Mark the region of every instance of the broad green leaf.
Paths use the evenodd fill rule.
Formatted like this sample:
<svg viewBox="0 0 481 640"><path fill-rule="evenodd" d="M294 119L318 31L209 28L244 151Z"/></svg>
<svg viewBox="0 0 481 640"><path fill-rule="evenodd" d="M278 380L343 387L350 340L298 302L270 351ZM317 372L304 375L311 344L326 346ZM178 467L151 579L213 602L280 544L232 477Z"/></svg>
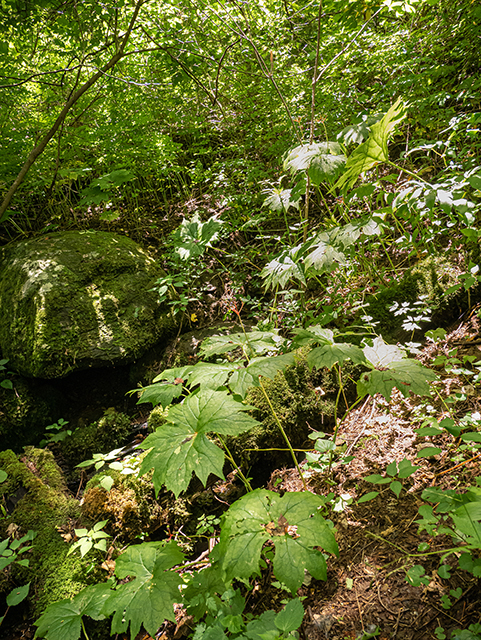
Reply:
<svg viewBox="0 0 481 640"><path fill-rule="evenodd" d="M366 359L362 350L357 346L347 343L334 343L318 347L311 351L307 357L307 362L310 368L314 367L319 368L327 367L329 370L338 362L341 366L346 360L350 360L355 364L365 363Z"/></svg>
<svg viewBox="0 0 481 640"><path fill-rule="evenodd" d="M393 492L399 498L402 488L402 483L398 481L394 481L390 483L390 488Z"/></svg>
<svg viewBox="0 0 481 640"><path fill-rule="evenodd" d="M289 633L299 628L302 623L304 615L304 609L301 602L297 597L287 603L283 610L278 613L275 618L275 623L278 629L285 633Z"/></svg>
<svg viewBox="0 0 481 640"><path fill-rule="evenodd" d="M8 607L15 606L24 600L28 595L29 591L30 583L25 585L14 589L7 595L6 599L6 603Z"/></svg>
<svg viewBox="0 0 481 640"><path fill-rule="evenodd" d="M373 347L367 346L363 348L363 352L367 360L375 367L387 367L392 361L400 361L405 356L405 352L395 345L389 345L385 343L383 339L379 336L373 340Z"/></svg>
<svg viewBox="0 0 481 640"><path fill-rule="evenodd" d="M291 591L295 591L301 585L304 578L304 571L308 570L315 579L326 579L326 563L323 555L314 548L319 546L331 553L338 554L338 549L333 533L317 509L323 504L323 499L311 493L287 493L281 497L273 492L257 489L234 503L226 513L217 554L222 560L222 565L228 579L247 579L252 575L258 573L262 546L270 539L276 548L273 564L276 578L285 584Z"/></svg>
<svg viewBox="0 0 481 640"><path fill-rule="evenodd" d="M314 342L323 345L330 345L334 344L334 334L332 330L323 328L319 325L314 325L306 329L294 329L293 332L295 335L293 342L296 346L304 346Z"/></svg>
<svg viewBox="0 0 481 640"><path fill-rule="evenodd" d="M356 144L362 143L370 134L370 127L381 119L381 116L371 116L363 115L361 122L346 127L337 135L337 139L343 141L345 145Z"/></svg>
<svg viewBox="0 0 481 640"><path fill-rule="evenodd" d="M410 476L414 473L420 468L419 465L413 465L411 461L405 458L399 462L398 467L398 477L402 479L406 478Z"/></svg>
<svg viewBox="0 0 481 640"><path fill-rule="evenodd" d="M380 121L372 125L368 139L357 148L349 157L346 164L346 170L337 182L335 186L340 189L348 188L352 188L360 174L374 167L376 164L389 161L387 143L390 135L397 126L405 117L404 109L400 97L391 107Z"/></svg>
<svg viewBox="0 0 481 640"><path fill-rule="evenodd" d="M225 592L227 588L226 583L217 564L211 564L211 565L192 575L187 586L183 592L186 609L189 615L193 615L197 619L201 619L208 610L208 600L216 593L221 594Z"/></svg>
<svg viewBox="0 0 481 640"><path fill-rule="evenodd" d="M142 462L140 473L143 474L154 468L153 482L156 492L164 485L177 496L187 488L194 472L205 485L210 472L223 479L224 452L208 438L206 433L218 433L222 435L237 435L259 424L259 423L246 413L251 407L236 401L226 392L207 389L199 393L188 396L183 403L170 408L167 417L167 423L161 426L143 442L143 448L152 448Z"/></svg>
<svg viewBox="0 0 481 640"><path fill-rule="evenodd" d="M163 381L173 384L177 384L176 380L184 382L188 379L195 365L186 365L188 366L178 367L174 368L165 370L155 377L153 381L155 383Z"/></svg>
<svg viewBox="0 0 481 640"><path fill-rule="evenodd" d="M340 145L335 142L322 142L302 145L298 146L289 152L284 162L284 169L294 172L307 170L312 183L317 187L323 182L335 179L346 162L346 159L342 152Z"/></svg>
<svg viewBox="0 0 481 640"><path fill-rule="evenodd" d="M189 377L189 386L192 387L199 385L204 388L218 389L220 387L224 386L231 373L239 369L242 365L235 363L228 363L215 364L200 362L194 366Z"/></svg>
<svg viewBox="0 0 481 640"><path fill-rule="evenodd" d="M331 271L333 267L339 264L347 264L347 258L339 246L331 238L329 233L323 232L317 236L315 242L311 248L312 249L305 259L305 264L306 268L311 268L316 272L321 273L325 271Z"/></svg>
<svg viewBox="0 0 481 640"><path fill-rule="evenodd" d="M182 392L182 384L155 383L142 389L137 404L150 403L155 407L160 403L164 409L172 403L173 399L181 396Z"/></svg>
<svg viewBox="0 0 481 640"><path fill-rule="evenodd" d="M8 474L2 469L0 469L0 483L4 482L8 476Z"/></svg>
<svg viewBox="0 0 481 640"><path fill-rule="evenodd" d="M329 235L330 243L338 246L342 245L344 249L352 245L363 235L371 236L376 235L381 235L382 231L382 227L381 225L382 219L378 216L367 216L369 217L364 217L354 223L350 223L341 227L337 227L329 231Z"/></svg>
<svg viewBox="0 0 481 640"><path fill-rule="evenodd" d="M327 154L321 153L312 158L308 171L308 175L313 186L320 186L322 183L329 182L333 183L342 172L342 170L346 164L346 157L341 153L335 155L331 153Z"/></svg>
<svg viewBox="0 0 481 640"><path fill-rule="evenodd" d="M293 365L295 361L294 354L290 353L268 358L253 358L247 368L237 368L229 382L229 386L233 393L244 398L249 388L253 386L259 387L259 377L265 377L269 379L274 379L277 373L288 366Z"/></svg>
<svg viewBox="0 0 481 640"><path fill-rule="evenodd" d="M361 497L357 502L357 504L359 504L370 501L375 498L379 495L379 492L375 491L371 491L373 492L369 492Z"/></svg>
<svg viewBox="0 0 481 640"><path fill-rule="evenodd" d="M267 351L273 351L277 350L281 340L277 334L273 332L253 331L247 334L241 333L213 336L204 340L200 349L200 353L203 358L209 358L214 355L230 352L240 348L250 356L263 354Z"/></svg>
<svg viewBox="0 0 481 640"><path fill-rule="evenodd" d="M280 640L281 636L275 622L276 614L273 610L269 610L262 613L259 617L252 620L247 624L245 635L238 636L237 640Z"/></svg>
<svg viewBox="0 0 481 640"><path fill-rule="evenodd" d="M426 457L432 457L436 455L438 455L443 451L439 448L435 447L427 447L417 452L417 457L421 458Z"/></svg>
<svg viewBox="0 0 481 640"><path fill-rule="evenodd" d="M368 373L363 374L357 384L359 397L362 397L367 394L374 395L379 392L386 400L390 399L393 388L397 388L407 398L411 392L418 395L429 395L430 389L429 382L436 380L437 376L433 371L422 365L417 360L407 359L390 362L387 369L380 371L376 369Z"/></svg>
<svg viewBox="0 0 481 640"><path fill-rule="evenodd" d="M212 216L206 223L202 222L199 215L196 213L190 221L184 219L180 226L173 234L175 249L182 260L188 260L194 257L202 255L212 244L217 238L223 222Z"/></svg>
<svg viewBox="0 0 481 640"><path fill-rule="evenodd" d="M267 206L271 211L286 211L291 207L299 210L300 197L294 198L291 199L291 189L279 189L275 188L271 190L268 190L264 192L267 196L263 203L263 206Z"/></svg>
<svg viewBox="0 0 481 640"><path fill-rule="evenodd" d="M42 638L46 637L50 640L78 640L81 633L81 619L84 614L96 620L105 619L102 610L111 592L110 583L101 583L84 589L71 600L63 600L49 605L43 614L34 624L38 627L35 637Z"/></svg>
<svg viewBox="0 0 481 640"><path fill-rule="evenodd" d="M481 442L481 433L479 432L466 432L462 434L461 433L460 437L463 441L474 442Z"/></svg>
<svg viewBox="0 0 481 640"><path fill-rule="evenodd" d="M379 474L374 474L364 477L364 480L368 482L376 484L380 484L382 485L391 482L391 478L389 477L385 477Z"/></svg>
<svg viewBox="0 0 481 640"><path fill-rule="evenodd" d="M132 580L119 586L111 594L105 603L103 613L107 615L113 614L111 633L126 633L130 625L130 640L136 637L142 625L151 636L155 635L165 619L175 621L173 605L181 599L179 588L182 581L178 574L169 570L183 561L184 555L174 541L164 545L160 542L151 542L129 547L116 561L115 575L122 581L129 576Z"/></svg>
<svg viewBox="0 0 481 640"><path fill-rule="evenodd" d="M284 288L290 280L294 279L306 285L306 281L304 265L301 259L303 254L302 250L302 245L289 249L268 263L261 272L261 276L264 280L264 286L266 289L279 287Z"/></svg>

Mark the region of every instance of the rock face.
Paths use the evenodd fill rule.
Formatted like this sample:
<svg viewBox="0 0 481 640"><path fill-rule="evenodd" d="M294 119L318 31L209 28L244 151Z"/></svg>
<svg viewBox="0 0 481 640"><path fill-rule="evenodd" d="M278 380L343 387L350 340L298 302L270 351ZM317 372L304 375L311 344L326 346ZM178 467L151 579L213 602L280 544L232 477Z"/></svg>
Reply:
<svg viewBox="0 0 481 640"><path fill-rule="evenodd" d="M157 294L149 290L164 272L137 244L128 238L111 233L92 231L66 231L27 240L5 247L0 253L0 348L4 358L9 358L8 367L26 376L44 378L62 377L75 370L131 362L141 355L154 343L174 329L172 320L165 308L160 307Z"/></svg>

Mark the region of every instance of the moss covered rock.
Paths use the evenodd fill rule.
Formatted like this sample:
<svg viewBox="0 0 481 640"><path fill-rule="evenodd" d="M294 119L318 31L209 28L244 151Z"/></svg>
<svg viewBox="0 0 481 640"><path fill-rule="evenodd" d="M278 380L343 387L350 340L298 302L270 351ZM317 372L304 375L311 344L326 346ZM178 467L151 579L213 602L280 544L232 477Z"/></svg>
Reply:
<svg viewBox="0 0 481 640"><path fill-rule="evenodd" d="M22 241L5 247L0 253L0 348L13 370L30 377L50 378L63 377L73 370L131 362L142 355L147 349L174 328L172 319L159 303L157 294L149 290L164 271L137 244L128 238L111 233L95 231L67 231Z"/></svg>
<svg viewBox="0 0 481 640"><path fill-rule="evenodd" d="M30 597L34 615L41 614L48 604L73 596L86 586L89 579L95 580L87 570L92 561L92 556L82 559L76 554L67 555L69 546L61 534L70 531L80 514L79 502L68 496L62 474L50 451L27 447L24 454L17 456L10 450L0 452L0 468L7 472L8 476L6 481L0 485L0 495L7 507L8 515L0 524L1 532L4 538L9 524L21 534L33 529L38 534L33 543L29 554L30 564L29 568L18 568L26 575L14 576L20 585L31 580Z"/></svg>
<svg viewBox="0 0 481 640"><path fill-rule="evenodd" d="M121 412L117 412L114 408L108 408L99 420L87 426L77 428L72 435L61 442L58 446L62 458L72 467L86 460L91 459L94 453L107 453L124 445L126 439L131 431L131 426L129 417Z"/></svg>

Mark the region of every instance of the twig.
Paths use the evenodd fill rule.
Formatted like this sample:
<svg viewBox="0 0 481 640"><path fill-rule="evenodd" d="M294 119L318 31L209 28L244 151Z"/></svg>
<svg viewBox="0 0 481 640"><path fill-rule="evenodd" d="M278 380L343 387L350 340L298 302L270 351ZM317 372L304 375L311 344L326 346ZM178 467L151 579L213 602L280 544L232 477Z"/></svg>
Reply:
<svg viewBox="0 0 481 640"><path fill-rule="evenodd" d="M375 404L375 400L373 397L373 403L370 414L367 420L364 421L363 427L358 435L350 445L346 451L345 455L348 456L351 451L356 444L363 435L367 426L368 426L368 422L372 419L372 416L374 412ZM362 407L361 406L360 414L356 422L360 419L364 410L372 396L368 396L368 397Z"/></svg>
<svg viewBox="0 0 481 640"><path fill-rule="evenodd" d="M355 585L353 587L358 609L359 610L361 625L363 633L364 635L365 631L363 620L362 611L359 603L359 599L357 593Z"/></svg>

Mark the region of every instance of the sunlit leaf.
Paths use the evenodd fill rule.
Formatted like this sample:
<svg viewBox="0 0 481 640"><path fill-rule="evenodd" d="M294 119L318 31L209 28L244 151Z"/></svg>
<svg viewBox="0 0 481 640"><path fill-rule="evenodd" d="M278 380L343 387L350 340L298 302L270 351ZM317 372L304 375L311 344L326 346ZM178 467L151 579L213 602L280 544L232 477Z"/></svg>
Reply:
<svg viewBox="0 0 481 640"><path fill-rule="evenodd" d="M262 204L273 211L286 211L291 207L299 210L300 197L291 196L291 189L275 189L277 188L263 192L268 195Z"/></svg>
<svg viewBox="0 0 481 640"><path fill-rule="evenodd" d="M405 356L405 352L395 345L389 345L385 343L381 336L374 338L372 347L368 346L364 347L363 351L366 358L374 367L385 367L394 361L400 361Z"/></svg>
<svg viewBox="0 0 481 640"><path fill-rule="evenodd" d="M126 633L130 625L130 639L135 639L142 625L153 638L164 620L175 621L174 604L180 600L179 586L182 581L178 574L168 570L183 561L184 555L174 541L164 545L159 541L130 546L116 561L115 574L120 580L132 578L129 582L122 583L111 593L104 606L103 612L107 615L113 615L111 633Z"/></svg>
<svg viewBox="0 0 481 640"><path fill-rule="evenodd" d="M258 489L235 502L226 513L216 557L222 558L222 565L228 579L234 577L246 579L259 572L260 560L263 545L270 539L275 546L275 554L273 565L275 576L293 592L302 585L306 569L316 579L326 579L326 562L322 553L315 548L321 547L326 551L337 555L338 548L332 531L318 510L323 503L322 498L309 492L288 492L281 497L274 492Z"/></svg>
<svg viewBox="0 0 481 640"><path fill-rule="evenodd" d="M175 248L182 260L188 260L194 257L202 255L212 244L217 238L223 223L222 221L213 216L207 222L203 223L200 218L199 214L194 214L191 221L184 219L179 228L174 232L173 236Z"/></svg>
<svg viewBox="0 0 481 640"><path fill-rule="evenodd" d="M388 161L388 152L387 143L391 134L405 117L404 108L400 97L391 107L380 121L372 125L368 139L358 147L354 151L348 158L345 171L335 185L338 189L350 188L354 185L360 174L372 168L377 164Z"/></svg>
<svg viewBox="0 0 481 640"><path fill-rule="evenodd" d="M206 433L217 433L223 435L237 435L259 424L256 420L246 413L251 407L236 401L225 391L218 391L206 389L200 394L192 394L185 399L182 404L171 407L166 418L167 422L159 427L156 432L148 436L142 444L145 449L152 448L142 462L140 473L145 473L153 469L153 481L156 492L164 485L177 496L187 488L194 472L204 485L211 472L223 479L224 452L207 437Z"/></svg>

